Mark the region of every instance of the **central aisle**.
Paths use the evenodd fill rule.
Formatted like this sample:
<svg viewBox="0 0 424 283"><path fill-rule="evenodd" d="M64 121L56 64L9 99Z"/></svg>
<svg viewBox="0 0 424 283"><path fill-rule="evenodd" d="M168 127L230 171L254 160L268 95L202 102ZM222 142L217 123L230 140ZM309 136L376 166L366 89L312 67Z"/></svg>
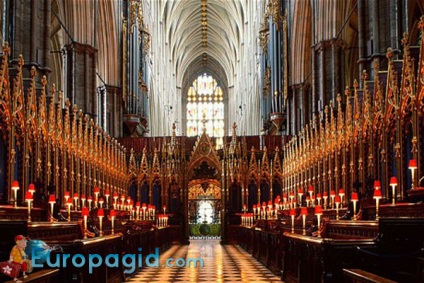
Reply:
<svg viewBox="0 0 424 283"><path fill-rule="evenodd" d="M188 246L172 246L170 249L160 256L160 263L158 268L144 268L126 282L247 282L251 283L258 282L281 282L279 278L271 273L269 270L238 246L228 245L224 246L220 244L218 240L192 240ZM176 264L176 260L179 258L185 259L190 258L202 258L205 267L184 267L180 268L174 267L164 267L167 258L174 258L173 264Z"/></svg>

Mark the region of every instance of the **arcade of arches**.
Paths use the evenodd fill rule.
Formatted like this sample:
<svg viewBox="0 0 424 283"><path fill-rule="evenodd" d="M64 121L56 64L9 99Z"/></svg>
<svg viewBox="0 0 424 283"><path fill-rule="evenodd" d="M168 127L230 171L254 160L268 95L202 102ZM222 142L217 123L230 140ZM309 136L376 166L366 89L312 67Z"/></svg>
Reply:
<svg viewBox="0 0 424 283"><path fill-rule="evenodd" d="M0 4L0 221L0 262L6 264L17 235L29 236L26 254L41 240L44 260L61 252L72 255L115 254L120 261L142 251L144 255L160 252L160 268L134 266L133 272L127 273L125 263L110 267L105 262L92 270L87 266L61 266L36 268L24 282L222 282L226 281L245 282L424 282L424 241L421 234L424 224L424 72L424 2L420 0L32 0L2 0ZM203 261L204 267L182 266L166 267L168 257L186 259L196 256ZM14 280L1 272L0 281Z"/></svg>

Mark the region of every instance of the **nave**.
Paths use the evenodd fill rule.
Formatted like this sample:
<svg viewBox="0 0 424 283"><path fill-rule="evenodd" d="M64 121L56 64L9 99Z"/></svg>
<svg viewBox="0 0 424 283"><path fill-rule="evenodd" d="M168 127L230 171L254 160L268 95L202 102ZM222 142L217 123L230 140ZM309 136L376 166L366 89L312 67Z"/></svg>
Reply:
<svg viewBox="0 0 424 283"><path fill-rule="evenodd" d="M140 282L248 282L252 283L257 282L282 282L278 277L273 274L265 267L244 250L237 245L220 245L219 240L192 240L189 245L175 245L161 255L159 267L144 268L128 281L133 283ZM181 268L173 267L162 267L168 258L176 259L181 258L185 259L190 258L202 258L204 265L203 267L185 267Z"/></svg>

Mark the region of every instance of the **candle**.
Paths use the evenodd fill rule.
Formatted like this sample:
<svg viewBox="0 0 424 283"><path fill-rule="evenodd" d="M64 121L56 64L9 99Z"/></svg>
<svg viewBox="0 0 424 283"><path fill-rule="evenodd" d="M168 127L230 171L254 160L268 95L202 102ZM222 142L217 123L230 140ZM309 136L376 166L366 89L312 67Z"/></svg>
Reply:
<svg viewBox="0 0 424 283"><path fill-rule="evenodd" d="M140 201L137 201L136 204L136 220L140 220L140 209L141 205Z"/></svg>
<svg viewBox="0 0 424 283"><path fill-rule="evenodd" d="M390 181L390 185L392 188L392 205L395 205L396 198L395 189L396 185L397 187L397 178L395 177L391 177Z"/></svg>
<svg viewBox="0 0 424 283"><path fill-rule="evenodd" d="M163 205L164 216L165 214L166 216L166 205ZM246 206L245 204L244 207Z"/></svg>
<svg viewBox="0 0 424 283"><path fill-rule="evenodd" d="M143 220L145 220L146 212L146 207L147 209L146 203L144 203L142 204L143 216Z"/></svg>

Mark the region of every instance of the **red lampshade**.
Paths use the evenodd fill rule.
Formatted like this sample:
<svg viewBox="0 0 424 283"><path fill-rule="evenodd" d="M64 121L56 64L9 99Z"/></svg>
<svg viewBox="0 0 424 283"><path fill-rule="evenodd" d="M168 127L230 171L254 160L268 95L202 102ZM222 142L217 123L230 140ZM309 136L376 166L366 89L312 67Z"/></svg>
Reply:
<svg viewBox="0 0 424 283"><path fill-rule="evenodd" d="M340 196L344 196L345 194L345 192L343 188L340 188L339 190L339 194Z"/></svg>
<svg viewBox="0 0 424 283"><path fill-rule="evenodd" d="M92 201L93 199L93 197L92 196L88 196L87 199L88 201Z"/></svg>
<svg viewBox="0 0 424 283"><path fill-rule="evenodd" d="M69 191L65 191L64 196L65 197L70 197L70 192Z"/></svg>
<svg viewBox="0 0 424 283"><path fill-rule="evenodd" d="M154 205L152 205L152 209L155 210L156 210L156 206Z"/></svg>
<svg viewBox="0 0 424 283"><path fill-rule="evenodd" d="M256 205L254 203L253 208L254 209L256 209Z"/></svg>
<svg viewBox="0 0 424 283"><path fill-rule="evenodd" d="M323 213L322 207L318 205L319 206L315 206L315 215L322 215Z"/></svg>
<svg viewBox="0 0 424 283"><path fill-rule="evenodd" d="M166 209L166 205L163 205L163 209ZM245 206L246 206L246 205L245 204Z"/></svg>
<svg viewBox="0 0 424 283"><path fill-rule="evenodd" d="M295 209L290 209L290 216L295 216L296 214L296 213Z"/></svg>
<svg viewBox="0 0 424 283"><path fill-rule="evenodd" d="M277 198L274 200L274 204L279 204L280 200L281 199Z"/></svg>
<svg viewBox="0 0 424 283"><path fill-rule="evenodd" d="M11 186L12 190L19 190L19 183L16 179L15 181L13 181Z"/></svg>
<svg viewBox="0 0 424 283"><path fill-rule="evenodd" d="M331 196L336 196L336 194L335 190L331 190L330 195Z"/></svg>
<svg viewBox="0 0 424 283"><path fill-rule="evenodd" d="M291 196L289 197L294 197L294 193L291 191L289 195Z"/></svg>
<svg viewBox="0 0 424 283"><path fill-rule="evenodd" d="M104 203L104 200L101 196L99 199L99 203Z"/></svg>
<svg viewBox="0 0 424 283"><path fill-rule="evenodd" d="M308 215L308 211L306 207L301 207L301 211L300 214L303 215Z"/></svg>
<svg viewBox="0 0 424 283"><path fill-rule="evenodd" d="M134 205L134 203L132 199L131 198L129 205L132 206Z"/></svg>
<svg viewBox="0 0 424 283"><path fill-rule="evenodd" d="M409 164L408 168L411 169L417 169L417 163L415 159L411 159L409 162Z"/></svg>
<svg viewBox="0 0 424 283"><path fill-rule="evenodd" d="M262 206L265 207L266 207L266 202L262 202Z"/></svg>
<svg viewBox="0 0 424 283"><path fill-rule="evenodd" d="M83 217L86 216L90 215L89 214L88 208L87 207L83 207L82 210L81 214L82 214Z"/></svg>
<svg viewBox="0 0 424 283"><path fill-rule="evenodd" d="M317 193L317 194L316 198L319 199L321 199L322 198L320 193Z"/></svg>
<svg viewBox="0 0 424 283"><path fill-rule="evenodd" d="M272 206L272 201L270 201L272 200L268 201L268 206Z"/></svg>
<svg viewBox="0 0 424 283"><path fill-rule="evenodd" d="M310 201L310 197L308 196L306 196L306 201Z"/></svg>
<svg viewBox="0 0 424 283"><path fill-rule="evenodd" d="M100 189L97 187L95 187L94 190L94 194L99 193L100 193Z"/></svg>
<svg viewBox="0 0 424 283"><path fill-rule="evenodd" d="M106 197L110 196L110 191L108 190L105 191L105 196L108 196Z"/></svg>
<svg viewBox="0 0 424 283"><path fill-rule="evenodd" d="M49 197L49 203L56 203L56 200L55 195L51 194Z"/></svg>
<svg viewBox="0 0 424 283"><path fill-rule="evenodd" d="M123 201L125 200L125 195L123 193L120 198L122 202Z"/></svg>
<svg viewBox="0 0 424 283"><path fill-rule="evenodd" d="M32 196L31 192L27 191L25 196L25 200L28 201L32 201L33 200L33 196Z"/></svg>
<svg viewBox="0 0 424 283"><path fill-rule="evenodd" d="M78 199L79 198L78 193L74 193L73 197L74 199Z"/></svg>
<svg viewBox="0 0 424 283"><path fill-rule="evenodd" d="M35 185L33 184L29 184L28 189L28 190L31 194L35 192Z"/></svg>
<svg viewBox="0 0 424 283"><path fill-rule="evenodd" d="M115 210L111 210L110 212L110 216L112 217L116 217L117 216L117 212Z"/></svg>
<svg viewBox="0 0 424 283"><path fill-rule="evenodd" d="M104 211L101 207L98 211L97 216L100 217L104 217Z"/></svg>
<svg viewBox="0 0 424 283"><path fill-rule="evenodd" d="M303 190L301 187L298 191L299 196L300 195L303 195Z"/></svg>
<svg viewBox="0 0 424 283"><path fill-rule="evenodd" d="M358 193L356 192L352 192L351 200L354 201L358 201L359 200L358 197Z"/></svg>
<svg viewBox="0 0 424 283"><path fill-rule="evenodd" d="M146 206L147 208L146 203L142 203L142 208L146 208Z"/></svg>
<svg viewBox="0 0 424 283"><path fill-rule="evenodd" d="M140 208L141 203L139 202L141 201L137 201L136 203L136 207Z"/></svg>
<svg viewBox="0 0 424 283"><path fill-rule="evenodd" d="M66 203L66 205L72 206L73 204L72 200L69 198Z"/></svg>
<svg viewBox="0 0 424 283"><path fill-rule="evenodd" d="M398 183L397 182L397 178L395 177L391 177L390 180L390 185L396 186Z"/></svg>
<svg viewBox="0 0 424 283"><path fill-rule="evenodd" d="M314 191L313 186L310 185L308 188L308 192L313 192Z"/></svg>
<svg viewBox="0 0 424 283"><path fill-rule="evenodd" d="M127 202L130 203L131 201L131 197L129 195L127 198Z"/></svg>
<svg viewBox="0 0 424 283"><path fill-rule="evenodd" d="M340 203L341 201L341 199L339 195L338 195L336 196L335 197L335 203Z"/></svg>
<svg viewBox="0 0 424 283"><path fill-rule="evenodd" d="M81 200L86 200L86 198L85 194L82 194L81 196Z"/></svg>
<svg viewBox="0 0 424 283"><path fill-rule="evenodd" d="M328 193L329 192L325 191L323 193L323 198L328 198Z"/></svg>
<svg viewBox="0 0 424 283"><path fill-rule="evenodd" d="M376 199L380 199L382 198L382 194L381 190L375 189L374 192L373 198Z"/></svg>
<svg viewBox="0 0 424 283"><path fill-rule="evenodd" d="M287 193L284 193L283 195L283 199L287 199L288 197Z"/></svg>
<svg viewBox="0 0 424 283"><path fill-rule="evenodd" d="M374 183L374 188L381 188L381 184L379 180L375 180Z"/></svg>
<svg viewBox="0 0 424 283"><path fill-rule="evenodd" d="M118 198L118 196L117 192L114 192L113 194L113 198Z"/></svg>

